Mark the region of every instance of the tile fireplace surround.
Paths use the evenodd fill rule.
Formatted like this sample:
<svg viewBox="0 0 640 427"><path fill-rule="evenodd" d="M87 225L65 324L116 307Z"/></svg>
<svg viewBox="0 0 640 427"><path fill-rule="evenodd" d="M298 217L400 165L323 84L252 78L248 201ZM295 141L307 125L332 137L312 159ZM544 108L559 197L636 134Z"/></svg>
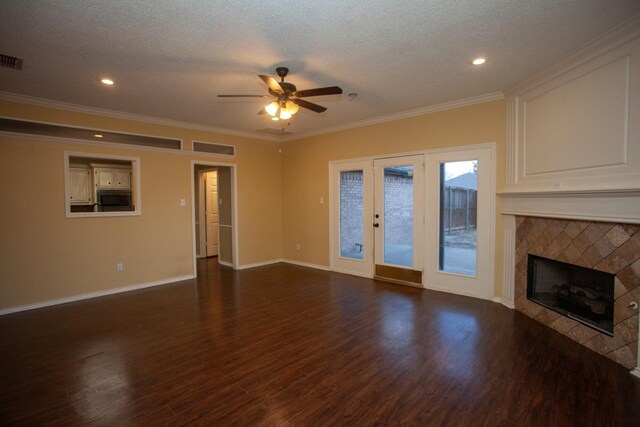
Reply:
<svg viewBox="0 0 640 427"><path fill-rule="evenodd" d="M638 347L638 310L628 306L633 301L640 301L640 225L619 223L547 218L528 216L516 216L514 305L517 310L552 328L571 339L595 351L608 357L627 368L636 368ZM527 275L527 253L551 259L615 274L614 317L614 336L611 337L526 299Z"/></svg>

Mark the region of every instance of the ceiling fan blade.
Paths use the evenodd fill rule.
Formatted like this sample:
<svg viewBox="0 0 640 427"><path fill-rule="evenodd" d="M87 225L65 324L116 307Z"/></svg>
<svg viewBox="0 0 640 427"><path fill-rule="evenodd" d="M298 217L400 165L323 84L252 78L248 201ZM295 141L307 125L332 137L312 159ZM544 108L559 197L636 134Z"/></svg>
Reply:
<svg viewBox="0 0 640 427"><path fill-rule="evenodd" d="M274 92L279 94L284 93L284 91L276 79L271 76L263 75L259 75L260 78L268 85L269 89Z"/></svg>
<svg viewBox="0 0 640 427"><path fill-rule="evenodd" d="M319 113L323 112L327 110L327 108L307 101L302 99L292 99L290 100L299 106L316 112Z"/></svg>
<svg viewBox="0 0 640 427"><path fill-rule="evenodd" d="M219 97L250 97L267 98L271 98L271 96L269 95L216 95Z"/></svg>
<svg viewBox="0 0 640 427"><path fill-rule="evenodd" d="M316 96L327 95L342 94L343 92L341 88L337 86L328 87L311 89L306 90L296 91L293 95L298 98Z"/></svg>
<svg viewBox="0 0 640 427"><path fill-rule="evenodd" d="M257 114L260 115L266 114L266 112L265 108L261 108Z"/></svg>

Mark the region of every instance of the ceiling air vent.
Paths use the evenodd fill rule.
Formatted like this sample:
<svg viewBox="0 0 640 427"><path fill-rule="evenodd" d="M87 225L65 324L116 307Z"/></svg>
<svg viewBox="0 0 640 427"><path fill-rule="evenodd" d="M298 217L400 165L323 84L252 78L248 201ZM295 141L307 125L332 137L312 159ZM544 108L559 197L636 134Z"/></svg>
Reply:
<svg viewBox="0 0 640 427"><path fill-rule="evenodd" d="M108 144L112 143L151 148L174 150L180 151L182 144L181 140L131 134L91 129L41 123L0 117L0 132L6 132L16 134L24 134L92 142L93 143Z"/></svg>
<svg viewBox="0 0 640 427"><path fill-rule="evenodd" d="M231 145L227 145L214 143L210 143L197 141L193 141L193 151L198 152L214 154L230 156L235 156L235 146Z"/></svg>
<svg viewBox="0 0 640 427"><path fill-rule="evenodd" d="M3 67L19 70L21 70L23 61L22 59L2 54L0 54L0 66Z"/></svg>

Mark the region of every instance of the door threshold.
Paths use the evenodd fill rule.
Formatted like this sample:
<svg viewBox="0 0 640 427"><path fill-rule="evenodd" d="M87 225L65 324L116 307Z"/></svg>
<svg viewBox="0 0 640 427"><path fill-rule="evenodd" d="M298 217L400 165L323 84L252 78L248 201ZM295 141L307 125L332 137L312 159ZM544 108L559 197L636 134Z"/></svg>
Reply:
<svg viewBox="0 0 640 427"><path fill-rule="evenodd" d="M422 278L423 272L418 270L414 270L406 268L376 264L374 278L381 280L393 281L395 283L410 284L422 287Z"/></svg>

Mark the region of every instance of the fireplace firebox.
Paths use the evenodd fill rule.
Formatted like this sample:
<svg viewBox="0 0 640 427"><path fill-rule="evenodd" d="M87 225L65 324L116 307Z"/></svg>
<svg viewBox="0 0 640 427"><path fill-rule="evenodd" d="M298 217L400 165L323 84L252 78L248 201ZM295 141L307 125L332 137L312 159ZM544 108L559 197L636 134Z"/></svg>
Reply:
<svg viewBox="0 0 640 427"><path fill-rule="evenodd" d="M527 282L527 298L530 300L606 334L613 336L614 284L615 276L612 274L529 254L528 259Z"/></svg>

